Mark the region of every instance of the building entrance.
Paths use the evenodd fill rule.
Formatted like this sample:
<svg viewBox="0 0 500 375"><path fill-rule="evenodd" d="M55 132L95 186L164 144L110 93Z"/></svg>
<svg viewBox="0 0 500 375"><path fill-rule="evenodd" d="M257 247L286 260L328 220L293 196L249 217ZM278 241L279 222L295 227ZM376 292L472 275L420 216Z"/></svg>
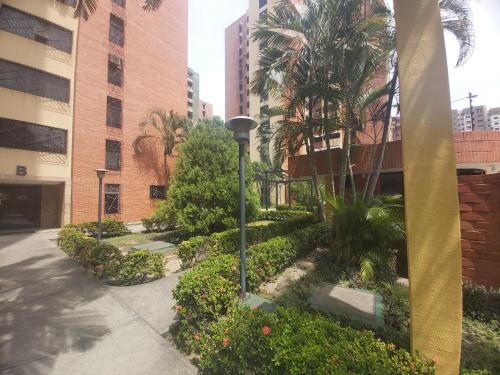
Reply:
<svg viewBox="0 0 500 375"><path fill-rule="evenodd" d="M32 229L40 228L41 204L41 185L0 185L0 231Z"/></svg>

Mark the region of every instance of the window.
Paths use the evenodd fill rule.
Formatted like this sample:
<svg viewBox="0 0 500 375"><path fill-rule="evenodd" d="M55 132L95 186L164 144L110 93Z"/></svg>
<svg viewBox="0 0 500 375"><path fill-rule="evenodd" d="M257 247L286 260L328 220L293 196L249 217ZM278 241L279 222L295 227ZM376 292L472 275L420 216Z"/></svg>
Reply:
<svg viewBox="0 0 500 375"><path fill-rule="evenodd" d="M242 115L243 113L243 107L241 104L239 107L239 114Z"/></svg>
<svg viewBox="0 0 500 375"><path fill-rule="evenodd" d="M113 55L109 55L108 68L108 82L121 87L122 86L123 74L123 60Z"/></svg>
<svg viewBox="0 0 500 375"><path fill-rule="evenodd" d="M70 81L64 78L54 75L29 67L8 61L0 59L0 87L3 87L14 90L51 99L62 102L69 103L70 93Z"/></svg>
<svg viewBox="0 0 500 375"><path fill-rule="evenodd" d="M267 5L267 0L259 0L259 8L261 8Z"/></svg>
<svg viewBox="0 0 500 375"><path fill-rule="evenodd" d="M72 32L47 21L5 5L0 8L0 29L7 31L52 47L70 54L72 50Z"/></svg>
<svg viewBox="0 0 500 375"><path fill-rule="evenodd" d="M121 170L121 143L118 141L106 140L106 146L105 165L106 169L117 171Z"/></svg>
<svg viewBox="0 0 500 375"><path fill-rule="evenodd" d="M243 96L244 95L240 94L240 102L243 102Z"/></svg>
<svg viewBox="0 0 500 375"><path fill-rule="evenodd" d="M116 16L112 14L111 13L110 17L109 40L113 43L123 47L124 44L124 24L123 20Z"/></svg>
<svg viewBox="0 0 500 375"><path fill-rule="evenodd" d="M63 3L67 5L72 7L76 7L76 4L77 0L58 0L58 1Z"/></svg>
<svg viewBox="0 0 500 375"><path fill-rule="evenodd" d="M380 194L404 194L403 177L402 172L397 172L393 173L382 173L380 176Z"/></svg>
<svg viewBox="0 0 500 375"><path fill-rule="evenodd" d="M105 214L118 214L120 210L120 198L119 200L120 192L120 185L114 184L105 184Z"/></svg>
<svg viewBox="0 0 500 375"><path fill-rule="evenodd" d="M165 199L166 197L166 187L164 186L159 186L154 185L150 186L150 199Z"/></svg>
<svg viewBox="0 0 500 375"><path fill-rule="evenodd" d="M125 7L125 0L112 0L112 2L118 5L123 8Z"/></svg>
<svg viewBox="0 0 500 375"><path fill-rule="evenodd" d="M46 152L58 154L67 154L67 130L45 126L4 118L0 118L0 147L26 150L31 151Z"/></svg>
<svg viewBox="0 0 500 375"><path fill-rule="evenodd" d="M115 128L121 128L122 118L122 104L121 100L107 96L107 126Z"/></svg>

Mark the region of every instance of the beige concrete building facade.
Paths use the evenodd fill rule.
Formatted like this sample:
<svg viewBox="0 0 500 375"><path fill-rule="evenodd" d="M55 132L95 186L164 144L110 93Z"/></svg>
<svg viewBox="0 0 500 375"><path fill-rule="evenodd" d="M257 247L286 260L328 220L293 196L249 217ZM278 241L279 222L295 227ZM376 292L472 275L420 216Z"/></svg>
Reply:
<svg viewBox="0 0 500 375"><path fill-rule="evenodd" d="M70 1L48 0L2 0L0 4L0 161L0 231L17 229L57 227L70 222L71 206L71 162L75 61L76 44L79 22Z"/></svg>

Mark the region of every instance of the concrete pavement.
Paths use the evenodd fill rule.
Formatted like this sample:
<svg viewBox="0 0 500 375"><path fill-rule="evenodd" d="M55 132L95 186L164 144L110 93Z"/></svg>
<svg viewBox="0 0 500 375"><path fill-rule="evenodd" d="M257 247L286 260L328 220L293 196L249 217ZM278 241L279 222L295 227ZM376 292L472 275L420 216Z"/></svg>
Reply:
<svg viewBox="0 0 500 375"><path fill-rule="evenodd" d="M0 236L0 373L5 374L124 374L196 374L196 368L178 352L172 344L161 337L175 320L175 312L170 309L173 304L171 292L177 281L176 275L148 284L132 287L121 288L104 286L65 255L50 239L55 237L55 231L45 231L32 234Z"/></svg>

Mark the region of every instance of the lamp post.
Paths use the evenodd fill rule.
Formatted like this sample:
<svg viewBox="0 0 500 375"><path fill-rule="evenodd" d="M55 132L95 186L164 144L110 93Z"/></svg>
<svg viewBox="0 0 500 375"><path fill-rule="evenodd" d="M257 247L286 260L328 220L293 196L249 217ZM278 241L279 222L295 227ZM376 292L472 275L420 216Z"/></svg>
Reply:
<svg viewBox="0 0 500 375"><path fill-rule="evenodd" d="M108 171L109 170L103 169L95 169L96 173L99 180L99 184L98 203L98 235L97 239L100 243L101 240L102 234L102 183L103 179Z"/></svg>
<svg viewBox="0 0 500 375"><path fill-rule="evenodd" d="M245 147L249 142L250 134L250 130L255 129L257 125L256 121L249 117L243 116L238 116L228 120L225 125L227 129L233 131L235 140L239 143L239 183L240 227L240 280L241 298L246 299L246 227L245 198L245 193L246 189L245 184Z"/></svg>

